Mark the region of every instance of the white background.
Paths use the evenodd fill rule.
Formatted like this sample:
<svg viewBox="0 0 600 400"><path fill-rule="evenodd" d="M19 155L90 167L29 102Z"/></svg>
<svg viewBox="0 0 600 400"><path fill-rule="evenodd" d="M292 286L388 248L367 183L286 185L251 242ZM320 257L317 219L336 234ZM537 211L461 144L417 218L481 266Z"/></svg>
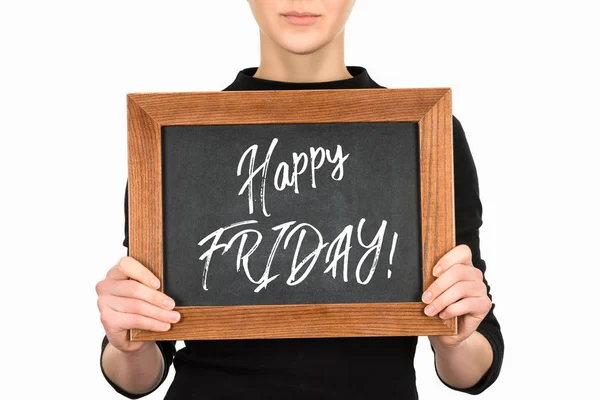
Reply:
<svg viewBox="0 0 600 400"><path fill-rule="evenodd" d="M259 65L258 29L245 0L198 1L26 1L7 3L0 8L1 183L2 281L2 357L0 398L120 398L105 382L98 368L102 333L94 286L125 251L123 240L123 198L127 172L125 99L128 92L223 90L242 68ZM597 15L588 1L504 1L493 4L481 1L432 1L358 0L346 30L346 65L364 65L376 82L388 87L452 87L454 113L463 124L478 169L484 216L480 242L506 344L503 370L498 381L479 398L591 398L597 386L597 316L599 226L598 187L598 108L600 100ZM467 399L471 396L450 391L437 380L427 339L420 340L415 362L421 398ZM149 398L162 398L173 376L173 370L167 382Z"/></svg>

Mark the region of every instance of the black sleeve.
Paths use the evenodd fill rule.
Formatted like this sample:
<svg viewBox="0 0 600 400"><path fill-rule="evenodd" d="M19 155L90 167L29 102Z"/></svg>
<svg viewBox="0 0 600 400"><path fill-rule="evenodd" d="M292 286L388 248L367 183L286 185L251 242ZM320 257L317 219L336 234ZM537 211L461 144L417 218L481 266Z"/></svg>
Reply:
<svg viewBox="0 0 600 400"><path fill-rule="evenodd" d="M486 264L481 255L480 250L479 229L482 224L482 205L480 201L478 178L475 164L462 126L459 120L453 115L454 176L455 180L455 213L456 245L465 244L471 248L473 265L481 270L484 274L484 283L486 284L488 296L492 299L490 292L490 287L485 277ZM504 343L499 323L493 312L495 306L494 302L490 311L482 321L477 329L489 342L493 351L493 362L489 369L473 387L461 389L453 387L445 383L439 376L436 368L436 374L445 385L455 390L471 394L478 394L482 392L494 383L498 377L501 369L504 351Z"/></svg>
<svg viewBox="0 0 600 400"><path fill-rule="evenodd" d="M102 367L102 356L108 343L108 339L105 335L102 341L100 360L100 366L103 376L112 387L120 394L128 398L135 399L143 397L151 393L163 383L167 376L177 348L175 347L176 341L155 341L160 350L163 357L164 365L164 371L160 381L156 388L148 393L140 394L132 394L122 389L109 379ZM128 250L127 252L129 256L128 214L128 185L127 183L125 193L125 235L123 244Z"/></svg>

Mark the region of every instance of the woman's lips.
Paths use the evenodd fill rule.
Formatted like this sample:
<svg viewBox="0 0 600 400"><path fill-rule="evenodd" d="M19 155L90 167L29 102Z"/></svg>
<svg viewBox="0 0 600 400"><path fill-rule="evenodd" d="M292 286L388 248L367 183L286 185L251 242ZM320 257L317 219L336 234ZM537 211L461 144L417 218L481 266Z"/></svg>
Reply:
<svg viewBox="0 0 600 400"><path fill-rule="evenodd" d="M284 14L283 16L291 23L295 25L310 25L314 23L317 19L320 16L316 15L311 15L291 14Z"/></svg>

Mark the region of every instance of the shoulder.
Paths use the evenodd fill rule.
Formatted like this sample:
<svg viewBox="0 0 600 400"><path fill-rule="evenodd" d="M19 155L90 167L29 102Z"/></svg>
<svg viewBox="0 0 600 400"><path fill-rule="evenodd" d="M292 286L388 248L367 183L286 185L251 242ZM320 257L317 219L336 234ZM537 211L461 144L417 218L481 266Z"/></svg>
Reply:
<svg viewBox="0 0 600 400"><path fill-rule="evenodd" d="M479 195L479 180L474 158L469 145L465 131L459 119L453 115L453 158L454 170L456 204L457 208L463 206L470 207L475 206L480 207L478 199ZM472 199L467 202L467 198Z"/></svg>
<svg viewBox="0 0 600 400"><path fill-rule="evenodd" d="M466 133L460 120L454 115L452 116L453 132L453 142L454 160L454 164L462 169L475 170L475 166L472 153L468 142Z"/></svg>
<svg viewBox="0 0 600 400"><path fill-rule="evenodd" d="M452 116L453 134L453 138L455 143L458 141L467 143L466 136L464 129L460 120L453 114Z"/></svg>

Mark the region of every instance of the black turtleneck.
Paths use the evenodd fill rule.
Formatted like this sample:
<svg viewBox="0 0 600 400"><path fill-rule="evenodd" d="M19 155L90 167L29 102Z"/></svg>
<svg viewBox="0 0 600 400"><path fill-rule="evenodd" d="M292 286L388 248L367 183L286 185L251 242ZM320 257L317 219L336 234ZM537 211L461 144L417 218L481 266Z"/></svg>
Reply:
<svg viewBox="0 0 600 400"><path fill-rule="evenodd" d="M371 79L365 67L353 66L346 66L347 70L352 76L351 78L322 82L289 82L277 81L259 78L253 76L256 72L258 67L247 68L239 71L235 79L224 91L257 90L283 90L306 89L346 89L369 88L384 88Z"/></svg>
<svg viewBox="0 0 600 400"><path fill-rule="evenodd" d="M170 365L174 365L176 373L165 399L391 399L418 399L413 362L418 337L376 337L366 338L224 340L185 341L185 347L176 352L175 341L157 341L163 355L166 368L162 380L166 378ZM480 254L479 229L482 223L482 213L476 168L461 123L453 115L456 244L466 244L471 248L473 264L485 273L486 265ZM386 88L376 83L362 66L347 66L352 78L323 82L284 82L253 77L258 67L247 68L239 71L235 79L224 91L259 90L332 89ZM452 389L474 394L482 392L496 380L501 369L504 347L500 326L493 312L495 305L477 329L490 341L494 357L491 367L477 384L467 389ZM123 244L128 248L127 189L125 195L125 238ZM116 391L130 398L144 397L125 392L104 376ZM102 352L107 344L106 335L102 344Z"/></svg>

